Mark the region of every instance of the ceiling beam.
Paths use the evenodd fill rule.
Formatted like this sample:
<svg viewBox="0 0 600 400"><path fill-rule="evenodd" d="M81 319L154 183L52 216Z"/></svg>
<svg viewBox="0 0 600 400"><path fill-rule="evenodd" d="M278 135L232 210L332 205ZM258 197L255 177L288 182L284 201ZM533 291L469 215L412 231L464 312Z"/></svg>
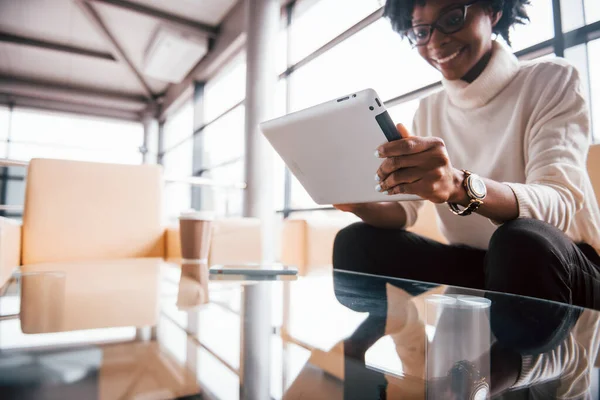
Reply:
<svg viewBox="0 0 600 400"><path fill-rule="evenodd" d="M221 23L220 28L221 33L215 41L212 49L188 74L181 83L169 85L162 102L159 113L159 119L165 119L168 114L175 108L183 95L191 92L192 85L196 81L204 81L210 79L225 64L241 50L245 44L246 39L245 32L245 1L238 1L225 17Z"/></svg>
<svg viewBox="0 0 600 400"><path fill-rule="evenodd" d="M85 14L96 29L105 39L107 44L111 46L118 59L126 64L130 70L135 76L139 82L147 97L150 99L154 98L152 91L140 72L127 55L116 39L108 29L92 5L83 0L76 0L76 3L84 14Z"/></svg>
<svg viewBox="0 0 600 400"><path fill-rule="evenodd" d="M195 32L200 35L213 38L216 38L218 34L218 28L213 26L165 12L136 3L123 0L87 0L92 2L106 4L110 5L129 11L154 18L166 23L178 26Z"/></svg>
<svg viewBox="0 0 600 400"><path fill-rule="evenodd" d="M74 114L85 116L91 116L105 118L139 122L141 121L141 113L132 111L120 110L112 108L93 106L83 104L43 99L5 93L0 88L0 105L17 107Z"/></svg>
<svg viewBox="0 0 600 400"><path fill-rule="evenodd" d="M70 54L90 57L112 61L116 61L113 55L109 53L75 46L57 43L35 38L26 37L4 32L0 32L0 42L45 49Z"/></svg>
<svg viewBox="0 0 600 400"><path fill-rule="evenodd" d="M139 112L146 109L148 105L148 100L144 97L119 93L98 90L91 88L77 87L18 77L0 75L0 92L9 95L20 96L28 98L76 104L93 107L111 108L128 112Z"/></svg>

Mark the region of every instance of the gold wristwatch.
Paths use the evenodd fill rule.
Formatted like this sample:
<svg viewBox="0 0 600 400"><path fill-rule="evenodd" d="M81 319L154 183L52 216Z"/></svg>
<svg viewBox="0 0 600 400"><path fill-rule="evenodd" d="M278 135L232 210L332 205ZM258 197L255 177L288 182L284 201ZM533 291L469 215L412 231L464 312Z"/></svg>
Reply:
<svg viewBox="0 0 600 400"><path fill-rule="evenodd" d="M487 378L479 372L475 364L468 361L458 361L451 369L448 374L451 384L451 391L458 399L473 400L488 400L490 397L490 387Z"/></svg>
<svg viewBox="0 0 600 400"><path fill-rule="evenodd" d="M481 177L466 170L461 171L466 175L462 185L464 186L470 199L469 205L465 208L461 210L457 204L453 203L448 203L449 208L455 215L464 216L468 216L474 212L482 205L487 193L487 189L485 183Z"/></svg>

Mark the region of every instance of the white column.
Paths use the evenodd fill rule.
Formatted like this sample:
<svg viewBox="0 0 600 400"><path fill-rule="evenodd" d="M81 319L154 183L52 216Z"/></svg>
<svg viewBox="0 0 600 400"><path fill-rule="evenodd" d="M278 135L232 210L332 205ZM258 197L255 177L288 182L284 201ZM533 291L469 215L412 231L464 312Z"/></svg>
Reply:
<svg viewBox="0 0 600 400"><path fill-rule="evenodd" d="M143 164L155 164L157 161L156 156L158 145L158 122L152 114L145 114L142 119L142 122L144 130L144 139L143 144L141 149L143 157Z"/></svg>
<svg viewBox="0 0 600 400"><path fill-rule="evenodd" d="M274 96L277 80L275 62L276 40L278 32L280 16L280 2L276 0L246 0L247 26L247 68L245 109L246 125L245 129L246 149L245 166L247 187L244 199L244 216L261 218L266 222L273 219L274 214L273 175L273 151L257 125L273 116ZM272 239L265 236L266 247L263 247L266 259L272 259L273 248L268 246ZM265 224L269 228L272 224Z"/></svg>
<svg viewBox="0 0 600 400"><path fill-rule="evenodd" d="M275 66L275 50L280 18L280 0L245 0L247 39L247 69L245 111L246 119L245 137L246 141L245 169L247 187L244 198L244 216L260 218L262 223L263 260L267 262L274 259L274 222L273 151L258 127L259 123L270 118L272 114L277 77ZM271 286L268 282L249 286L244 287L243 312L242 316L241 395L242 400L262 400L270 398L270 349L272 332L271 315Z"/></svg>

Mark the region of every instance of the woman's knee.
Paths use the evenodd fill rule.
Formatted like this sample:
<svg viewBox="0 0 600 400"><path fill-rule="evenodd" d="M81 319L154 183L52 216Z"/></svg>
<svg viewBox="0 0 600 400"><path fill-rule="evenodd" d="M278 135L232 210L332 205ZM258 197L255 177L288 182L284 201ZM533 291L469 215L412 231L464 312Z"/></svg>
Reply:
<svg viewBox="0 0 600 400"><path fill-rule="evenodd" d="M337 234L334 241L333 250L333 265L335 269L354 270L357 262L364 261L365 248L371 239L370 236L373 234L372 227L362 222L358 222L341 229Z"/></svg>
<svg viewBox="0 0 600 400"><path fill-rule="evenodd" d="M492 236L489 243L488 254L491 258L498 259L511 258L537 258L549 255L553 255L553 249L562 244L564 234L554 227L542 221L531 219L517 219L506 223L499 227Z"/></svg>
<svg viewBox="0 0 600 400"><path fill-rule="evenodd" d="M564 246L564 234L557 229L541 221L530 219L520 219L510 221L498 228L491 238L485 262L486 289L540 297L544 297L545 284L555 277L563 277L568 275L567 267L561 257L561 246Z"/></svg>
<svg viewBox="0 0 600 400"><path fill-rule="evenodd" d="M335 269L348 270L359 272L384 273L380 268L389 261L390 247L396 252L410 241L410 233L402 230L393 230L374 227L363 222L359 222L348 226L339 231L334 241L333 252L333 265Z"/></svg>

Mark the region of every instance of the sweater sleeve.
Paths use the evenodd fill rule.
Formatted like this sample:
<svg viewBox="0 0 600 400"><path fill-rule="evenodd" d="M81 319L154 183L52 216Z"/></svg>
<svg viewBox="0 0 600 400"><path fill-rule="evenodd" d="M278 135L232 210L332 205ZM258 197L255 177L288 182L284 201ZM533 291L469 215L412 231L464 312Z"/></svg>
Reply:
<svg viewBox="0 0 600 400"><path fill-rule="evenodd" d="M543 354L522 356L522 365L519 378L512 389L516 389L537 384L559 378L560 383L556 389L556 394L551 398L564 399L580 399L587 393L592 383L591 371L596 363L600 338L598 335L600 323L600 316L596 311L584 310L568 337L562 342L551 350Z"/></svg>
<svg viewBox="0 0 600 400"><path fill-rule="evenodd" d="M571 335L564 341L554 349L546 353L533 356L524 356L522 359L522 366L519 378L511 389L517 389L533 385L537 385L548 381L560 378L561 382L570 382L571 390L565 391L559 398L563 399L578 398L589 389L589 362L586 351L581 347Z"/></svg>
<svg viewBox="0 0 600 400"><path fill-rule="evenodd" d="M418 218L418 213L420 209L425 205L423 199L418 201L409 201L397 202L402 206L406 213L407 218L405 228L409 228L413 226L416 222ZM420 115L424 106L422 101L421 101L414 117L413 120L411 135L418 136L423 136L419 129L419 121Z"/></svg>
<svg viewBox="0 0 600 400"><path fill-rule="evenodd" d="M519 208L519 218L532 218L544 221L564 231L568 229L576 213L582 209L584 201L584 187L586 176L586 161L590 137L590 127L588 109L581 90L581 84L577 70L572 66L556 64L550 64L539 73L539 85L546 85L533 111L525 138L524 149L526 184L505 182L513 191L517 199Z"/></svg>

